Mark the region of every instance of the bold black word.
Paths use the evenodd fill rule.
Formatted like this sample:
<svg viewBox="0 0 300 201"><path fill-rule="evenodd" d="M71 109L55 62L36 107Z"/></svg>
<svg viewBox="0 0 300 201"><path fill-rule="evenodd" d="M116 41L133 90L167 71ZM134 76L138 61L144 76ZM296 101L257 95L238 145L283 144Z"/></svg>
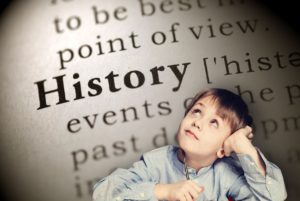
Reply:
<svg viewBox="0 0 300 201"><path fill-rule="evenodd" d="M119 91L124 88L133 89L139 88L145 84L146 80L146 76L148 76L147 79L151 80L150 83L151 86L162 84L164 83L161 79L160 73L161 75L163 71L171 73L176 79L177 83L171 90L175 92L179 90L183 80L186 70L190 63L184 63L180 64L175 64L167 65L168 69L164 66L156 66L150 69L147 75L142 72L137 70L129 71L125 75L121 76L113 71L104 77L106 81L105 81L104 85L106 85L110 93L115 93ZM47 79L35 82L38 90L39 104L38 110L46 108L52 106L47 102L46 95L53 94L58 94L58 100L55 105L66 103L71 101L71 99L76 100L84 99L87 96L92 97L100 95L103 91L103 86L100 77L96 77L92 78L86 82L78 81L79 77L80 77L78 73L74 73L73 78L76 82L73 84L74 94L72 95L65 93L65 86L66 84L64 80L65 74L51 78L55 80L57 87L51 90L45 90L45 84L47 81ZM81 87L83 82L86 87ZM123 85L119 83L123 80ZM171 76L163 76L167 78ZM68 90L68 92L72 92L72 90ZM183 69L180 70L181 65ZM169 87L172 84L168 84Z"/></svg>

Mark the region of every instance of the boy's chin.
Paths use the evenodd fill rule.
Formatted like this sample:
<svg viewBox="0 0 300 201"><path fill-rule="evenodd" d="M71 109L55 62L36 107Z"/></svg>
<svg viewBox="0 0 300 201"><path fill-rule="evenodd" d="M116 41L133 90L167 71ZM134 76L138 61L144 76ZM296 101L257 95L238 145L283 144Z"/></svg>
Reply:
<svg viewBox="0 0 300 201"><path fill-rule="evenodd" d="M218 160L216 159L221 158L223 157L219 157L219 156L216 152L206 153L205 153L202 151L194 149L189 146L183 146L185 145L181 146L180 146L183 151L187 154L192 155L196 157L203 158L201 159L205 159Z"/></svg>
<svg viewBox="0 0 300 201"><path fill-rule="evenodd" d="M186 152L188 152L192 151L194 146L192 145L194 144L190 143L192 142L186 139L179 139L178 143L181 149L182 149Z"/></svg>

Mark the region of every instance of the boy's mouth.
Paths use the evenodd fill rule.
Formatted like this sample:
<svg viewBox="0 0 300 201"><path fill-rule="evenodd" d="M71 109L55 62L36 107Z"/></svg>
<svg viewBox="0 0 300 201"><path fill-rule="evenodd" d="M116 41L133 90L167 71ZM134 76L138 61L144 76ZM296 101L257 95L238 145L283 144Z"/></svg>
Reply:
<svg viewBox="0 0 300 201"><path fill-rule="evenodd" d="M190 137L196 140L199 140L197 136L191 131L189 130L185 130L185 134Z"/></svg>

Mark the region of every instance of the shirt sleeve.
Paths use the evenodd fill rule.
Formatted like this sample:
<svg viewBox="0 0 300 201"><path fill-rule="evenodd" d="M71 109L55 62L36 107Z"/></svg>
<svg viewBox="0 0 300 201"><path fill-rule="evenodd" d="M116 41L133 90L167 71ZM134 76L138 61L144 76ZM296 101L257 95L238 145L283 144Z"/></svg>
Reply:
<svg viewBox="0 0 300 201"><path fill-rule="evenodd" d="M280 169L274 164L268 161L265 157L261 152L261 151L257 149L260 156L265 165L266 169L266 175L264 176L260 173L253 159L249 155L243 154L237 154L237 157L243 170L244 174L242 174L234 184L231 189L231 196L239 200L248 200L271 201L282 201L286 199L287 195L285 186L283 176Z"/></svg>
<svg viewBox="0 0 300 201"><path fill-rule="evenodd" d="M110 175L102 179L95 184L93 194L93 201L119 201L140 200L155 201L157 200L154 195L154 187L157 182L156 182L154 178L151 174L151 167L149 167L149 162L148 164L142 155L141 160L134 163L132 167L128 169L120 169L120 168L115 171Z"/></svg>

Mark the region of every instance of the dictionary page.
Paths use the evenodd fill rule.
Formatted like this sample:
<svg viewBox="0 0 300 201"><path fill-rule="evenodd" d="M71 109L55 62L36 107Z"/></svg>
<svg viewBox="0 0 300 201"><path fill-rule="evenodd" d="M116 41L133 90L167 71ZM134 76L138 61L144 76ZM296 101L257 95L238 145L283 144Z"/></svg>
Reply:
<svg viewBox="0 0 300 201"><path fill-rule="evenodd" d="M283 173L288 192L288 200L295 201L300 197L300 179L298 173L300 162L299 134L300 124L300 87L299 72L300 61L299 34L267 7L256 1L238 0L133 0L129 1L115 0L53 0L37 1L14 1L2 12L0 20L0 87L1 91L0 102L0 172L1 200L60 201L90 201L94 183L118 167L127 168L145 152L169 144L176 144L175 137L186 107L192 98L198 91L214 87L228 89L241 96L246 102L254 119L254 143L265 154L268 159L280 167Z"/></svg>

